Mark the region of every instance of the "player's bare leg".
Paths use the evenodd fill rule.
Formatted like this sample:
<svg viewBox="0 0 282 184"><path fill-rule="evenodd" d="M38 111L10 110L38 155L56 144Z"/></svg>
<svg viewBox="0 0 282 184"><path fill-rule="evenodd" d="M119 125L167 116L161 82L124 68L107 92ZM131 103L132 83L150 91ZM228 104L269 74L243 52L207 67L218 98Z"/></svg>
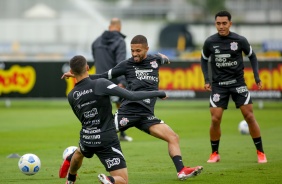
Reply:
<svg viewBox="0 0 282 184"><path fill-rule="evenodd" d="M248 124L249 128L250 134L253 140L257 150L257 155L258 163L267 163L267 159L265 154L264 153L261 136L260 128L254 116L253 112L253 108L252 104L248 104L240 107L240 109L244 118Z"/></svg>
<svg viewBox="0 0 282 184"><path fill-rule="evenodd" d="M224 109L220 107L211 107L210 109L211 117L210 134L210 138L212 150L212 152L207 162L210 163L215 163L220 161L220 156L218 151L220 138L221 136L221 130L220 126Z"/></svg>
<svg viewBox="0 0 282 184"><path fill-rule="evenodd" d="M172 159L177 171L177 176L179 180L184 180L190 177L196 176L202 172L203 168L202 166L190 167L185 167L182 160L181 152L179 144L179 137L167 124L161 123L162 124L157 124L150 127L149 130L151 135L155 137L159 138L167 142L168 144L168 150L169 154Z"/></svg>
<svg viewBox="0 0 282 184"><path fill-rule="evenodd" d="M251 137L254 138L259 137L261 136L260 129L260 128L255 118L253 113L253 109L252 104L247 104L249 105L244 105L240 107L240 109L244 118L248 124Z"/></svg>

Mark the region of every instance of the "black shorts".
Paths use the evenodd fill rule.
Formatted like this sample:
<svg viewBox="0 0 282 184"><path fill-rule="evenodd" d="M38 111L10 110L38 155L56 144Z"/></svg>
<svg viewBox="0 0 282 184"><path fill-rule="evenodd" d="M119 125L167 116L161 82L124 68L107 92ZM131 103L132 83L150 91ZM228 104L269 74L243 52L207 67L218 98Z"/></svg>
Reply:
<svg viewBox="0 0 282 184"><path fill-rule="evenodd" d="M114 140L107 145L99 147L91 147L85 146L80 143L79 144L80 149L82 154L87 158L92 158L95 153L108 172L113 171L124 168L126 168L126 162L122 153L122 152L119 140L117 139L115 140Z"/></svg>
<svg viewBox="0 0 282 184"><path fill-rule="evenodd" d="M240 85L224 86L214 85L213 83L212 87L212 91L210 97L210 107L221 107L225 109L227 109L230 96L231 96L233 101L235 102L236 108L238 108L243 105L250 104L252 104L252 100L250 96L250 92L249 92L245 83L243 83Z"/></svg>
<svg viewBox="0 0 282 184"><path fill-rule="evenodd" d="M152 125L163 123L165 122L161 120L151 113L127 113L119 110L115 113L114 117L114 121L115 125L117 131L124 131L129 128L131 127L135 127L149 134L150 134L149 129Z"/></svg>

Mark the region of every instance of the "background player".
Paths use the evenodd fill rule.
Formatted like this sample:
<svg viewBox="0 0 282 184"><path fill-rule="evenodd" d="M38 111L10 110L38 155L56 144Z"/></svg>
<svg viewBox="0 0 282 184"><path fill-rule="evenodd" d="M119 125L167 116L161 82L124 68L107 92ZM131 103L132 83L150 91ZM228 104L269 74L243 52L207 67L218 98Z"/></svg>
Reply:
<svg viewBox="0 0 282 184"><path fill-rule="evenodd" d="M263 148L260 129L253 113L252 101L244 79L244 69L242 51L248 57L251 63L253 70L255 81L260 90L262 87L258 72L258 64L256 56L246 38L229 30L232 24L231 19L231 14L226 11L220 11L215 16L215 23L218 33L215 34L207 38L203 46L201 61L201 66L205 81L205 89L211 91L210 100L211 125L210 128L210 139L212 150L209 160L206 162L213 163L220 161L220 156L218 151L221 134L220 126L224 109L227 109L230 95L236 104L236 108L240 108L241 112L249 127L250 133L257 150L258 163L266 163L267 161ZM208 72L208 59L211 58L212 82L210 82Z"/></svg>

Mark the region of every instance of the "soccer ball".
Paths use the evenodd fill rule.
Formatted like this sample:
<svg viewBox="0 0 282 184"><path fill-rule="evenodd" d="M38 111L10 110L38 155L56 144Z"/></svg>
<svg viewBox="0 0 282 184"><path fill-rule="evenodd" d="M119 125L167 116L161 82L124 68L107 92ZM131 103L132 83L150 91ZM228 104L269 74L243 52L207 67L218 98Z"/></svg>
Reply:
<svg viewBox="0 0 282 184"><path fill-rule="evenodd" d="M41 166L41 162L39 158L35 154L27 153L29 154L25 154L19 159L18 166L22 173L26 175L33 175L37 173L40 170Z"/></svg>
<svg viewBox="0 0 282 184"><path fill-rule="evenodd" d="M239 132L244 135L249 134L249 128L247 122L244 120L240 122L238 128Z"/></svg>
<svg viewBox="0 0 282 184"><path fill-rule="evenodd" d="M65 160L67 156L68 156L74 152L77 148L76 146L71 146L67 147L64 151L62 157L63 155L63 160Z"/></svg>

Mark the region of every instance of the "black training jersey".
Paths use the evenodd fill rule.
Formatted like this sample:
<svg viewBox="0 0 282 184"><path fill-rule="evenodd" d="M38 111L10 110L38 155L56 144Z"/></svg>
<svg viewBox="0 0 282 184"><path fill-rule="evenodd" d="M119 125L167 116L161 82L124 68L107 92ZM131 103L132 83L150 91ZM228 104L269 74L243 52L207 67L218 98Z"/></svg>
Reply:
<svg viewBox="0 0 282 184"><path fill-rule="evenodd" d="M159 54L153 55L148 54L145 59L138 63L134 61L132 57L120 63L116 66L107 72L101 75L102 76L96 75L91 76L91 78L101 77L110 79L115 78L119 76L124 75L128 84L126 88L131 91L149 91L158 90L159 80L159 69L160 65L169 62L165 59L163 59ZM136 101L132 101L125 99L123 99L120 109L121 108L130 103L137 103L147 108L150 112L154 113L154 106L156 102L156 98L147 98L147 99ZM135 111L138 112L138 109Z"/></svg>
<svg viewBox="0 0 282 184"><path fill-rule="evenodd" d="M162 91L158 91L146 92L142 91L138 92L131 92L119 87L113 83L105 79L92 80L89 78L85 78L77 83L68 95L68 100L71 107L74 113L80 121L82 126L80 133L80 140L81 144L86 145L91 147L95 147L100 146L106 144L114 139L117 139L117 136L113 121L112 109L111 102L109 96L118 96L132 100L138 100L146 98L157 97L163 98L167 95Z"/></svg>
<svg viewBox="0 0 282 184"><path fill-rule="evenodd" d="M240 82L244 81L244 72L243 57L242 52L249 57L254 55L252 48L245 37L232 32L227 36L221 36L217 33L207 38L205 42L203 47L201 61L202 65L208 62L210 56L212 75L212 79L213 83L228 82ZM208 83L208 76L203 70L205 77L205 82Z"/></svg>

